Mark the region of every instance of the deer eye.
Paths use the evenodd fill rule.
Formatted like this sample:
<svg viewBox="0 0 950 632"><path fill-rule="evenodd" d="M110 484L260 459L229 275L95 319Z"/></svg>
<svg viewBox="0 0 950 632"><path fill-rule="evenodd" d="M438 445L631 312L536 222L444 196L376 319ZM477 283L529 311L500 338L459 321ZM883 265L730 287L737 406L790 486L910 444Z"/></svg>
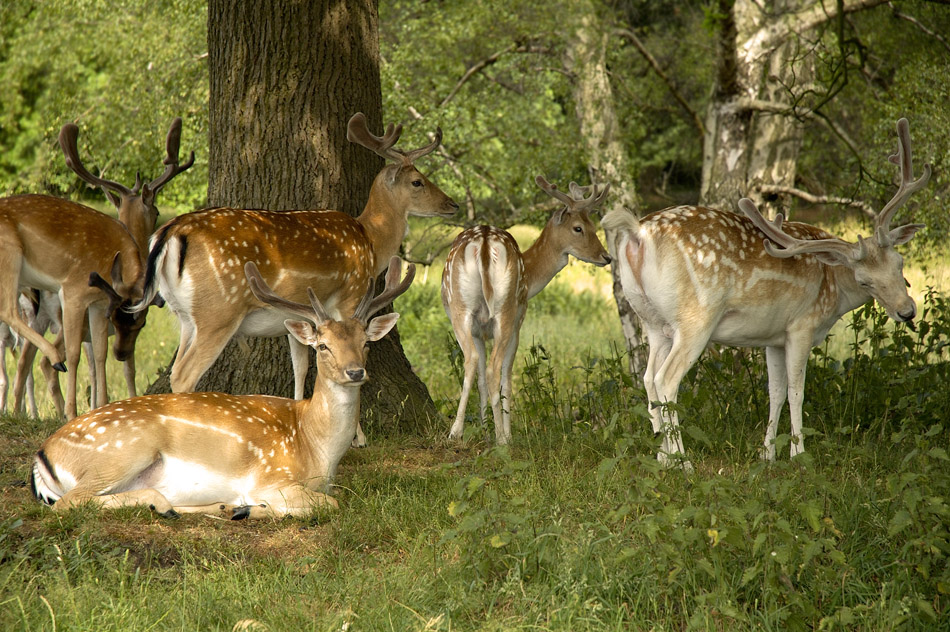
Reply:
<svg viewBox="0 0 950 632"><path fill-rule="evenodd" d="M579 226L574 226L576 227L573 227L574 232L578 234L582 234L583 232L583 227Z"/></svg>
<svg viewBox="0 0 950 632"><path fill-rule="evenodd" d="M412 181L412 186L417 187L422 187L423 183L421 179L417 179Z"/></svg>
<svg viewBox="0 0 950 632"><path fill-rule="evenodd" d="M319 349L317 350L325 351L328 349L327 345L324 343L320 343L317 348Z"/></svg>

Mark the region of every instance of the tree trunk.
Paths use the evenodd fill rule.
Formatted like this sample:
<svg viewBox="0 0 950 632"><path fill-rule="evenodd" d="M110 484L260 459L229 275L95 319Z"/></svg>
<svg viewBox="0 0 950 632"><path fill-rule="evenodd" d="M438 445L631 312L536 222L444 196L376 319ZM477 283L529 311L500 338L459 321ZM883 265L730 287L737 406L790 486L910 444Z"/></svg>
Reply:
<svg viewBox="0 0 950 632"><path fill-rule="evenodd" d="M574 77L573 90L574 103L593 181L610 183L611 190L603 209L605 213L615 208L625 208L639 215L639 205L629 159L620 137L619 125L606 66L607 31L599 22L593 4L588 1L574 5L579 12L575 27L568 37L565 62L568 72ZM614 294L628 351L629 364L632 373L639 374L645 364L639 319L623 295L617 268L611 265Z"/></svg>
<svg viewBox="0 0 950 632"><path fill-rule="evenodd" d="M813 115L807 95L793 90L813 91L814 53L807 41L818 26L848 13L876 6L886 0L843 0L839 3L822 3L815 0L779 0L762 5L752 0L719 0L718 13L720 17L717 84L706 117L700 203L733 211L740 197L751 197L770 219L781 210L788 217L788 209L780 207L778 198L760 194L762 185L793 187L803 131L802 120Z"/></svg>
<svg viewBox="0 0 950 632"><path fill-rule="evenodd" d="M356 216L363 210L373 179L384 163L375 153L346 140L346 122L357 110L366 113L370 129L382 133L377 0L233 2L229 0L209 0L208 21L210 88L210 146L208 202L213 206L274 209L334 208ZM368 369L372 382L362 389L362 424L368 432L399 427L417 431L437 414L428 392L413 372L394 331L382 341L371 346ZM233 340L198 384L198 389L241 394L259 393L293 397L293 380L287 339L247 339L249 350ZM167 370L148 392L169 391ZM313 392L313 352L306 394Z"/></svg>

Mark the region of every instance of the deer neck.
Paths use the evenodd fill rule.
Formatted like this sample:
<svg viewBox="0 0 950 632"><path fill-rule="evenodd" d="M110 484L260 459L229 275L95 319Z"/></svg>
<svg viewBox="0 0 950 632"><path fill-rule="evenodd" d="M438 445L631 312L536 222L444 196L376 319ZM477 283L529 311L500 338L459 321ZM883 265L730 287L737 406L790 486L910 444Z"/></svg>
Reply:
<svg viewBox="0 0 950 632"><path fill-rule="evenodd" d="M399 248L408 231L408 210L397 208L391 197L385 189L385 184L376 181L371 189L369 199L362 213L356 219L362 225L371 244L377 265L376 274L382 273L392 256L398 254Z"/></svg>
<svg viewBox="0 0 950 632"><path fill-rule="evenodd" d="M356 386L342 386L324 377L318 370L313 397L297 402L298 417L301 439L308 462L306 474L309 479L331 481L336 471L337 466L355 436L360 408L360 388Z"/></svg>
<svg viewBox="0 0 950 632"><path fill-rule="evenodd" d="M547 226L532 246L522 253L525 271L525 285L527 286L529 299L541 291L568 262L568 255L554 244L552 239L548 235Z"/></svg>
<svg viewBox="0 0 950 632"><path fill-rule="evenodd" d="M851 269L844 266L826 266L827 272L826 282L833 285L837 295L837 303L835 313L836 320L845 314L863 305L872 299L871 295L858 284Z"/></svg>

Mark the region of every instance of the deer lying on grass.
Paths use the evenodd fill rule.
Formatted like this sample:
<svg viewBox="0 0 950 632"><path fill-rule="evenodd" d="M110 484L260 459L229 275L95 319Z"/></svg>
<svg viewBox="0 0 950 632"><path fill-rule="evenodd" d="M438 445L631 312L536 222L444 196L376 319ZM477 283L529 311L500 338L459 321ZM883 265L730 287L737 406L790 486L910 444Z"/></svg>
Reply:
<svg viewBox="0 0 950 632"><path fill-rule="evenodd" d="M458 410L448 437L462 437L468 400L477 369L481 420L484 425L488 400L492 408L497 444L506 444L510 439L511 371L528 300L541 291L567 263L569 254L598 266L606 266L611 260L600 241L589 215L606 197L610 185L597 192L596 185L586 199L587 188L570 183L570 197L538 175L536 182L547 193L565 205L554 212L534 244L523 253L509 232L490 226L477 226L465 230L454 240L444 267L441 290L442 301L464 356L464 379ZM487 373L485 340L494 339Z"/></svg>
<svg viewBox="0 0 950 632"><path fill-rule="evenodd" d="M143 262L147 256L148 238L155 228L159 212L154 204L158 194L173 178L190 168L194 162L194 151L186 163L179 164L181 129L181 118L175 118L166 137L166 154L163 173L150 183L143 183L138 174L132 190L119 183L92 175L84 166L78 152L78 127L72 123L64 124L59 135L59 144L64 154L67 166L88 184L101 189L116 209L119 221L128 230L138 248ZM136 396L134 348L138 334L145 325L147 311L129 312L130 303L121 296L98 274L90 275L89 284L103 291L110 301L106 311L109 317L112 332L118 331L113 349L114 356L122 363L129 396ZM26 340L18 365L14 388L14 406L21 409L26 381L32 377L32 366L37 348ZM57 294L43 291L41 298L46 318L37 323L46 326L39 331L42 335L50 325L60 326L60 333L53 344L63 352L63 335L61 325L61 308ZM45 355L40 365L48 381L50 393L59 413L63 414L62 399L58 381L52 372L49 359ZM97 362L93 359L88 362L90 378L91 401L95 407L107 402L107 393L98 393ZM84 331L83 346L89 358L94 358L88 327ZM32 389L26 395L33 401Z"/></svg>
<svg viewBox="0 0 950 632"><path fill-rule="evenodd" d="M399 284L399 259L391 258L385 290L374 299L372 279L351 318L334 321L311 290L309 306L284 300L270 290L252 261L244 267L249 286L257 299L315 323L287 319L285 326L301 343L316 349L318 370L311 399L297 400L260 395L240 396L209 392L144 396L120 401L91 412L65 425L44 443L34 459L31 485L35 496L60 511L90 500L104 507L147 505L166 518L182 513L220 512L234 519L307 514L317 505L338 505L328 493L331 480L354 435L359 416L359 387L368 380L365 368L368 342L380 339L395 325L399 315L393 312L370 319L372 314L410 287L415 268L410 264L405 279Z"/></svg>
<svg viewBox="0 0 950 632"><path fill-rule="evenodd" d="M914 181L909 127L905 118L897 123L899 152L889 159L900 166L901 182L897 192L876 217L873 238L850 244L808 224L764 220L750 199L739 200L739 207L748 217L714 209L686 206L660 211L640 220L627 211L613 210L602 221L626 297L640 317L651 348L643 383L652 406L651 416L654 432L664 435L658 458L662 463L684 452L674 407L680 382L710 341L735 346L765 347L769 381L770 410L762 457L774 461L777 423L787 395L791 420L791 457L805 451L801 432L805 373L810 348L821 343L839 317L874 298L896 322L911 322L917 311L902 275L902 259L894 247L910 240L923 225L912 224L890 229L890 222L898 208L928 181L931 166L924 165L922 177Z"/></svg>
<svg viewBox="0 0 950 632"><path fill-rule="evenodd" d="M331 316L338 318L353 312L368 281L380 274L397 251L408 229L408 215L449 217L457 211L458 205L416 169L413 162L437 149L441 141L441 129L432 144L406 153L394 148L402 129L391 125L382 138L369 133L363 113L356 113L348 122L348 138L390 161L376 176L362 214L357 219L339 211L323 210L276 211L217 208L182 215L163 225L153 237L147 264L144 305L159 291L180 321L180 341L170 378L173 392L191 392L234 335L272 337L287 334L282 312L265 306L253 296L241 270L246 261L254 261L273 291L293 301L304 301L309 286ZM289 336L296 399L303 398L309 351L293 336ZM355 444L366 445L361 430Z"/></svg>

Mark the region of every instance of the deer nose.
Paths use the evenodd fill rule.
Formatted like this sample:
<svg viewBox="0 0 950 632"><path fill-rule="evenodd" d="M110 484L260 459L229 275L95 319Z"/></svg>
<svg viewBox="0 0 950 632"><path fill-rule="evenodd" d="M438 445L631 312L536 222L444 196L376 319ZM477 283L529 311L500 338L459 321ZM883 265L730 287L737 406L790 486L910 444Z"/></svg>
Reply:
<svg viewBox="0 0 950 632"><path fill-rule="evenodd" d="M345 371L346 375L352 381L356 382L364 380L366 374L365 369L361 368L359 369L349 369Z"/></svg>
<svg viewBox="0 0 950 632"><path fill-rule="evenodd" d="M606 253L603 257L605 264L609 264L612 262L612 258L607 254Z"/></svg>
<svg viewBox="0 0 950 632"><path fill-rule="evenodd" d="M903 312L898 311L898 315L903 322L910 322L915 318L916 314L916 308L912 305L909 309Z"/></svg>

